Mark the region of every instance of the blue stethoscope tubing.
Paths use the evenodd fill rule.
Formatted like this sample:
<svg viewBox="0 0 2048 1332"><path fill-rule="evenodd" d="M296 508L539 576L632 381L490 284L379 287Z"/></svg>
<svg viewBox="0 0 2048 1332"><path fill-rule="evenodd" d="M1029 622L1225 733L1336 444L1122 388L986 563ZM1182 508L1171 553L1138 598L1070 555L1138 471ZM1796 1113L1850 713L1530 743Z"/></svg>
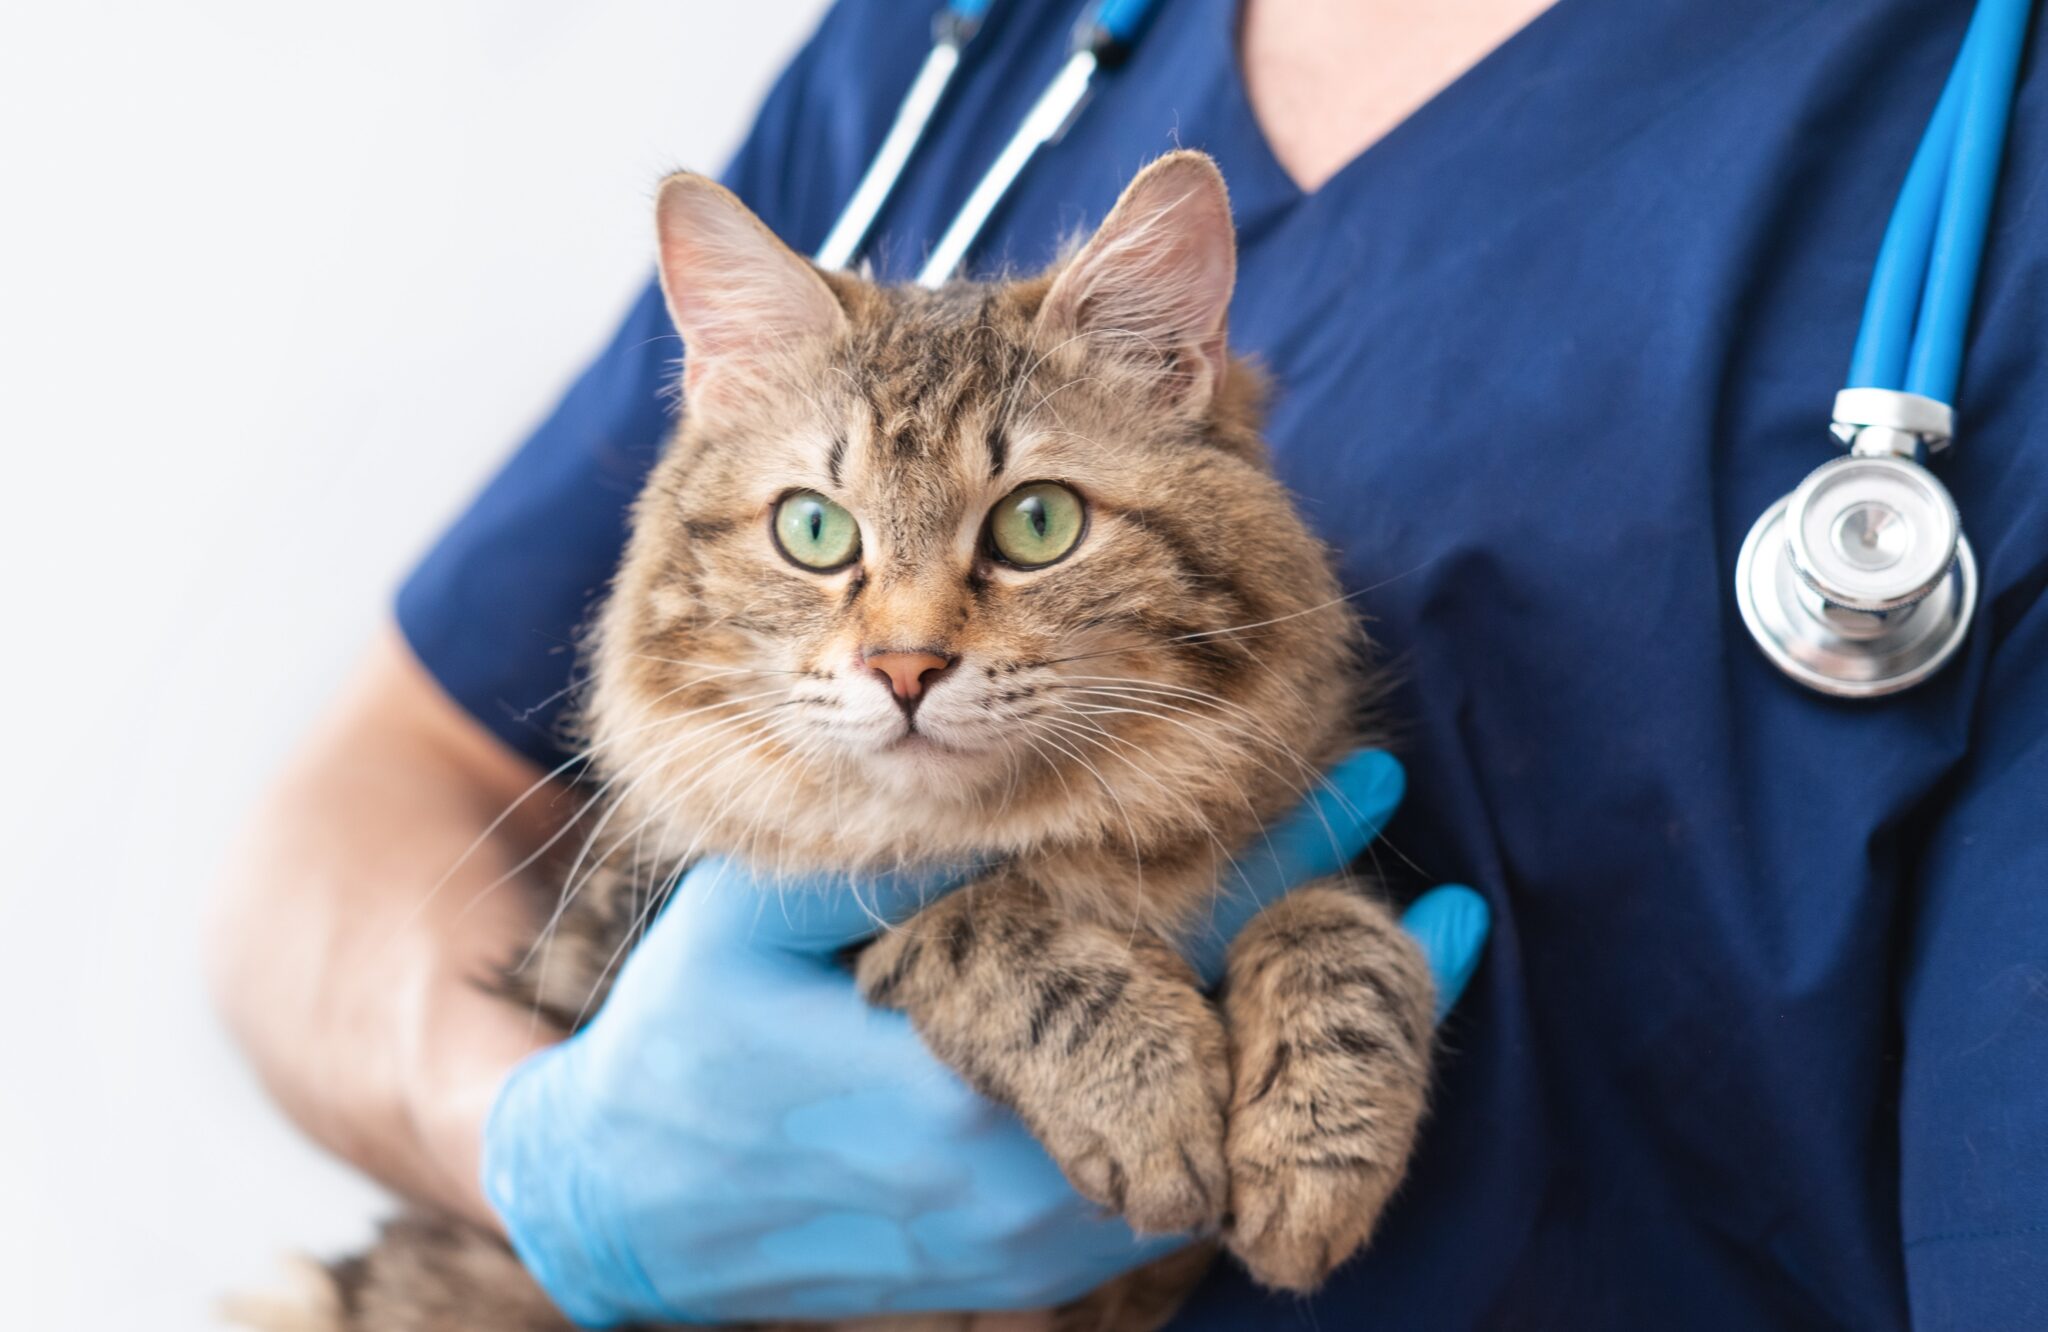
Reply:
<svg viewBox="0 0 2048 1332"><path fill-rule="evenodd" d="M1847 385L1901 391L1953 404L1969 322L2032 5L2030 0L1980 0L1953 68L1911 164L1888 225L1873 274L1851 362Z"/></svg>
<svg viewBox="0 0 2048 1332"><path fill-rule="evenodd" d="M1097 72L1129 56L1159 0L1095 0L1078 20L1068 56L974 188L916 276L920 286L937 287L948 281L1000 202L1039 148L1060 138L1084 104ZM822 268L850 267L933 118L968 46L990 7L992 0L951 0L934 22L934 42L856 190L813 258Z"/></svg>

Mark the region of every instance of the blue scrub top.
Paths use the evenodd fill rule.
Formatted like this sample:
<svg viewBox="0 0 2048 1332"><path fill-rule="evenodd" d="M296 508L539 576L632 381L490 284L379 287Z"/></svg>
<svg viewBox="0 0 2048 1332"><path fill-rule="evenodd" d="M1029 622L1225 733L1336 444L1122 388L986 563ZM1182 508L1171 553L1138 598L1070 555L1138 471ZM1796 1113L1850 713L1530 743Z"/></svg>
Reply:
<svg viewBox="0 0 2048 1332"><path fill-rule="evenodd" d="M1000 208L971 268L1034 267L1102 215L1140 164L1178 144L1214 153L1233 189L1243 255L1230 333L1282 386L1269 427L1279 469L1341 559L1397 672L1411 793L1379 864L1478 885L1497 913L1488 959L1444 1035L1446 1058L1419 1162L1374 1247L1309 1303L1265 1295L1221 1267L1176 1329L2048 1329L2048 516L2048 79L2023 83L1960 395L1963 440L1940 462L1984 567L1980 619L1963 654L1929 685L1880 703L1834 702L1790 684L1751 645L1731 596L1735 554L1752 519L1834 451L1825 430L1886 216L1972 8L1959 0L1563 0L1312 194L1292 185L1260 136L1233 51L1233 0L1168 0L1140 48ZM620 553L625 508L663 438L678 343L651 288L592 367L403 586L398 618L422 661L481 722L540 763L559 761L551 709L573 667L569 644ZM927 45L931 1L843 0L777 84L726 179L796 249L814 249L870 156ZM1062 57L1077 3L999 3L871 247L884 276L905 279Z"/></svg>

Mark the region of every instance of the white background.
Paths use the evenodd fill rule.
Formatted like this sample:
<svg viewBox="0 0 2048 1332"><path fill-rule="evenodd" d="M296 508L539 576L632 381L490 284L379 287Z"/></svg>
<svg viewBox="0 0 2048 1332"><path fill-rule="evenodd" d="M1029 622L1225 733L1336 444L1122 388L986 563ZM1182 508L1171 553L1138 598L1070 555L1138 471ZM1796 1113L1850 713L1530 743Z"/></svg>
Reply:
<svg viewBox="0 0 2048 1332"><path fill-rule="evenodd" d="M256 0L11 4L0 18L0 694L7 747L0 792L0 1326L38 1332L177 1332L214 1326L208 1308L220 1291L264 1283L284 1249L345 1247L384 1206L372 1189L302 1143L266 1104L214 1024L198 973L199 925L210 880L245 808L372 633L406 565L597 346L647 271L650 187L667 168L721 166L775 72L815 19L820 1L391 0L315 5Z"/></svg>

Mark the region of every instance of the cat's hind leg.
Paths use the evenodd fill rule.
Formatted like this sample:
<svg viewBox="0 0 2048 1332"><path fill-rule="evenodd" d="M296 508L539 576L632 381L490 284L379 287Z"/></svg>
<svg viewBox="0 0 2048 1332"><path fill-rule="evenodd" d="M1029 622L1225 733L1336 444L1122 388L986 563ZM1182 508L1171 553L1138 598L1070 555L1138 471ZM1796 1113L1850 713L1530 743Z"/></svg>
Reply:
<svg viewBox="0 0 2048 1332"><path fill-rule="evenodd" d="M1227 1144L1234 1217L1226 1242L1262 1284L1308 1292L1366 1242L1407 1166L1425 1105L1432 1034L1433 986L1424 958L1387 906L1347 881L1335 880L1299 888L1257 915L1231 947L1224 1003L1235 1081Z"/></svg>

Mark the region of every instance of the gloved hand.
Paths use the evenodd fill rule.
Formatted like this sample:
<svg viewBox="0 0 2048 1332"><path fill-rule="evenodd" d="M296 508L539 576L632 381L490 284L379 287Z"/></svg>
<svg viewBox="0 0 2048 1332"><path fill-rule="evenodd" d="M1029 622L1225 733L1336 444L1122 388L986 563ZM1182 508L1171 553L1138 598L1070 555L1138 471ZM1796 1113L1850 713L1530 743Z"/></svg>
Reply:
<svg viewBox="0 0 2048 1332"><path fill-rule="evenodd" d="M625 966L603 1009L580 1033L519 1065L500 1092L485 1129L484 1188L525 1264L561 1308L581 1325L852 1317L892 1311L1025 1309L1058 1304L1188 1242L1177 1236L1144 1240L1079 1196L1011 1113L980 1098L925 1049L903 1016L867 1007L838 958L842 949L911 914L944 885L906 881L761 886L732 863L712 861L694 867ZM1404 775L1390 755L1367 750L1340 764L1325 787L1244 856L1194 960L1213 982L1235 929L1291 886L1342 869L1371 841L1400 800ZM1489 922L1482 898L1455 886L1424 895L1407 915L1438 979L1440 1012L1454 1000L1477 961Z"/></svg>

